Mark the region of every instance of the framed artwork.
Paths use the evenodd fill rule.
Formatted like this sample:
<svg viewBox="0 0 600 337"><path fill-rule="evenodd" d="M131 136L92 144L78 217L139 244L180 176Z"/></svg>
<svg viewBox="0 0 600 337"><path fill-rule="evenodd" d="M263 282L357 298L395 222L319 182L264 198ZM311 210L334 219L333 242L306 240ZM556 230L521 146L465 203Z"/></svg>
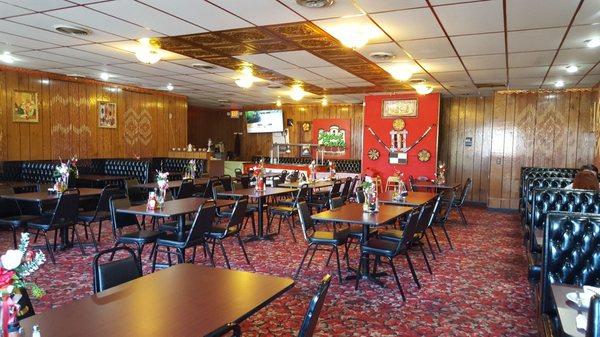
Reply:
<svg viewBox="0 0 600 337"><path fill-rule="evenodd" d="M113 103L105 101L98 101L98 106L99 128L117 128L117 114L116 103Z"/></svg>
<svg viewBox="0 0 600 337"><path fill-rule="evenodd" d="M383 100L382 105L382 118L388 118L411 117L417 117L417 99L416 98L412 99Z"/></svg>
<svg viewBox="0 0 600 337"><path fill-rule="evenodd" d="M38 93L33 91L22 91L14 90L14 95L13 122L22 122L35 123L39 121L38 97Z"/></svg>

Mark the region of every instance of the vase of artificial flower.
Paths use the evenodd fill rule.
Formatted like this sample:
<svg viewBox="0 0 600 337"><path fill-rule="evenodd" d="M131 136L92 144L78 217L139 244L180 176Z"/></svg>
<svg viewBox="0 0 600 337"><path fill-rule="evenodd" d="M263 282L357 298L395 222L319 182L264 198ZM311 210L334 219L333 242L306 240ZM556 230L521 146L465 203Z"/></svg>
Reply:
<svg viewBox="0 0 600 337"><path fill-rule="evenodd" d="M264 177L264 159L261 158L261 159L258 166L253 167L254 176L256 181L255 188L256 191L263 191L265 186Z"/></svg>
<svg viewBox="0 0 600 337"><path fill-rule="evenodd" d="M169 172L165 172L157 171L157 181L158 189L156 199L158 208L162 207L165 201L166 196L168 188L169 188L168 181Z"/></svg>
<svg viewBox="0 0 600 337"><path fill-rule="evenodd" d="M78 161L77 157L71 157L66 163L61 160L60 164L55 167L54 176L56 181L54 187L55 191L60 194L67 190L69 186L69 181L70 177L78 178L78 174L77 161Z"/></svg>
<svg viewBox="0 0 600 337"><path fill-rule="evenodd" d="M315 181L316 179L316 161L314 160L312 160L310 164L308 166L308 175L309 173L308 181Z"/></svg>
<svg viewBox="0 0 600 337"><path fill-rule="evenodd" d="M370 176L366 176L365 179L361 185L365 198L363 205L363 212L368 213L375 213L379 211L378 197L373 180Z"/></svg>

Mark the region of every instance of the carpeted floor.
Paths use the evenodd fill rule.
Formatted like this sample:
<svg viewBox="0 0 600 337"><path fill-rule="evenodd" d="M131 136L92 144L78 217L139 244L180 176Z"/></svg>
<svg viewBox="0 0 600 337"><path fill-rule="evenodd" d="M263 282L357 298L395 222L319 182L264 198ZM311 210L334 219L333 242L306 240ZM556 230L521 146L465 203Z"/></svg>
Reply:
<svg viewBox="0 0 600 337"><path fill-rule="evenodd" d="M355 292L353 282L338 283L333 263L325 267L326 252L318 253L310 269L301 273L295 287L242 324L244 336L288 336L296 334L309 301L323 275L329 272L334 276L317 329L317 335L326 336L537 336L534 313L527 277L527 268L517 214L491 212L482 208L468 207L465 212L470 224L466 229L454 214L447 225L456 250L450 250L446 242L442 242L443 253L437 254L437 260L432 260L433 276L427 272L422 256L416 251L412 255L422 287L418 290L412 279L404 258L398 258L396 263L407 298L406 304L402 301L392 277L383 278L385 288L363 281ZM91 272L92 250L88 248L88 256L82 257L78 248L58 253L56 266L48 261L41 272L35 274L36 280L48 293L44 298L33 303L38 313L91 294ZM282 234L273 242L253 242L246 245L253 266L247 266L236 240L227 240L226 248L233 268L281 276L290 277L297 267L306 246L304 242L294 243L287 228L282 228ZM0 252L10 247L10 234L3 231L0 235ZM102 238L102 248L108 248L113 242L108 234ZM224 268L224 260L218 252L216 258L219 267ZM351 253L351 261L357 262L357 250ZM300 227L296 228L296 237L301 239ZM209 265L208 260L196 263ZM105 224L104 233L110 228ZM144 268L148 272L148 266L146 261Z"/></svg>

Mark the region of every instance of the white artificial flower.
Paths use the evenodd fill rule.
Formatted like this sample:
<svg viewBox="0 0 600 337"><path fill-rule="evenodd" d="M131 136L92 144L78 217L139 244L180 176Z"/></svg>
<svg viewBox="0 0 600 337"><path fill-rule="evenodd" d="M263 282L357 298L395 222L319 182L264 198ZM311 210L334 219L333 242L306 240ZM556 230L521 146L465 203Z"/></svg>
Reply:
<svg viewBox="0 0 600 337"><path fill-rule="evenodd" d="M23 252L19 250L7 250L5 254L0 257L0 260L2 264L2 267L7 270L12 270L18 267L21 263L23 256Z"/></svg>
<svg viewBox="0 0 600 337"><path fill-rule="evenodd" d="M365 182L371 183L373 182L372 177L368 176L365 177Z"/></svg>

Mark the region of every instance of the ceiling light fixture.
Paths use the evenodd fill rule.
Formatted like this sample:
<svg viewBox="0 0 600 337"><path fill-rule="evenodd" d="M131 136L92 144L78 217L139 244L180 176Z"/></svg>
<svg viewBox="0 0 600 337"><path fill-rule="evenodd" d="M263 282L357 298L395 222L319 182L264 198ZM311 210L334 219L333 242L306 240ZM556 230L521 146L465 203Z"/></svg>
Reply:
<svg viewBox="0 0 600 337"><path fill-rule="evenodd" d="M343 45L347 47L355 50L360 48L366 45L372 37L378 36L378 32L374 30L371 26L357 25L345 25L337 27L335 30L334 28L333 34Z"/></svg>
<svg viewBox="0 0 600 337"><path fill-rule="evenodd" d="M295 101L300 101L306 94L306 93L303 89L301 84L296 84L294 85L293 85L289 93L290 98L291 98Z"/></svg>
<svg viewBox="0 0 600 337"><path fill-rule="evenodd" d="M396 55L392 53L386 52L373 52L369 54L369 57L378 61L390 61L394 59Z"/></svg>
<svg viewBox="0 0 600 337"><path fill-rule="evenodd" d="M6 51L4 53L0 55L0 61L4 62L5 63L12 64L16 60L14 56L12 56L10 52Z"/></svg>
<svg viewBox="0 0 600 337"><path fill-rule="evenodd" d="M600 37L595 37L591 39L589 39L584 41L585 45L589 48L595 48L599 46L600 46Z"/></svg>
<svg viewBox="0 0 600 337"><path fill-rule="evenodd" d="M415 90L416 90L417 94L422 95L426 95L432 92L433 91L433 87L431 85L427 85L424 80L423 82L412 85Z"/></svg>
<svg viewBox="0 0 600 337"><path fill-rule="evenodd" d="M579 69L578 66L574 65L569 65L565 67L565 70L569 73L576 73L578 70Z"/></svg>
<svg viewBox="0 0 600 337"><path fill-rule="evenodd" d="M161 55L159 51L160 45L158 41L148 38L143 38L137 41L141 44L140 45L135 54L136 58L141 62L145 64L154 64L161 60Z"/></svg>
<svg viewBox="0 0 600 337"><path fill-rule="evenodd" d="M414 67L408 64L407 64L397 63L399 64L395 64L388 70L391 75L396 79L400 81L407 81L411 78L415 71Z"/></svg>
<svg viewBox="0 0 600 337"><path fill-rule="evenodd" d="M554 85L555 87L560 88L564 87L565 82L563 80L559 80L555 82Z"/></svg>
<svg viewBox="0 0 600 337"><path fill-rule="evenodd" d="M321 105L324 107L328 106L328 100L326 96L324 96L321 100Z"/></svg>
<svg viewBox="0 0 600 337"><path fill-rule="evenodd" d="M172 83L168 83L166 86L166 89L169 91L173 91L174 89L174 87Z"/></svg>
<svg viewBox="0 0 600 337"><path fill-rule="evenodd" d="M282 101L280 97L278 97L275 103L277 107L281 107L282 105Z"/></svg>
<svg viewBox="0 0 600 337"><path fill-rule="evenodd" d="M238 86L244 89L247 89L251 87L256 80L257 79L253 76L253 72L252 67L248 66L244 66L241 70L241 74L240 78L236 79L235 82Z"/></svg>
<svg viewBox="0 0 600 337"><path fill-rule="evenodd" d="M334 0L296 0L296 3L301 6L311 8L319 8L332 6L334 4Z"/></svg>
<svg viewBox="0 0 600 337"><path fill-rule="evenodd" d="M107 81L110 77L111 76L107 73L103 72L100 74L100 78L104 81Z"/></svg>

